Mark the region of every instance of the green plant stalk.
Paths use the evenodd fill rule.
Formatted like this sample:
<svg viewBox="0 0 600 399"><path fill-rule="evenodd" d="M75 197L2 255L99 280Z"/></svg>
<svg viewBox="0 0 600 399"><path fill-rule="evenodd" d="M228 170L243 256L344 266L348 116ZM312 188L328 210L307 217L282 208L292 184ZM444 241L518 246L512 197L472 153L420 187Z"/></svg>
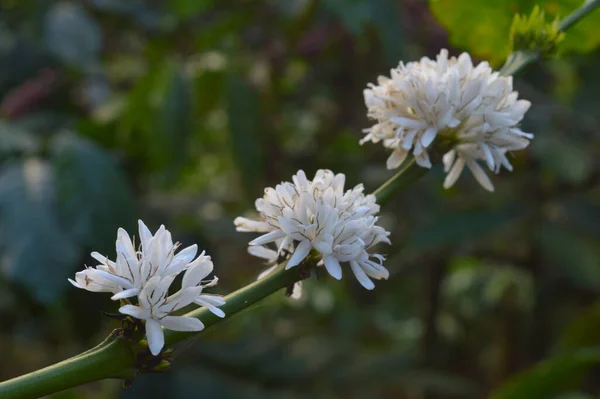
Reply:
<svg viewBox="0 0 600 399"><path fill-rule="evenodd" d="M86 383L109 378L132 380L136 374L131 348L127 342L111 334L108 338L97 346L76 356L53 365L13 379L0 384L0 399L31 399L38 398Z"/></svg>
<svg viewBox="0 0 600 399"><path fill-rule="evenodd" d="M596 8L600 6L600 0L590 0L585 3L562 20L559 25L559 31L562 32L566 31L592 11Z"/></svg>
<svg viewBox="0 0 600 399"><path fill-rule="evenodd" d="M513 52L509 55L505 63L499 71L502 76L512 76L519 72L526 66L538 60L541 57L539 51L527 50L525 51L522 50ZM562 20L559 25L559 32L565 32L575 24L595 9L600 6L600 0L590 0L574 11Z"/></svg>
<svg viewBox="0 0 600 399"><path fill-rule="evenodd" d="M225 313L227 318L257 303L268 296L301 280L302 276L297 267L291 268L287 270L284 269L284 264L280 264L276 271L264 278L246 286L225 297L226 303L220 307ZM205 326L205 329L223 320L210 312L207 308L202 307L185 314L185 316L197 318L201 320ZM197 334L196 332L188 332L165 330L165 344L170 345L179 342Z"/></svg>
<svg viewBox="0 0 600 399"><path fill-rule="evenodd" d="M384 205L396 194L400 192L424 175L430 169L419 167L413 157L401 170L372 193L376 196L378 205Z"/></svg>

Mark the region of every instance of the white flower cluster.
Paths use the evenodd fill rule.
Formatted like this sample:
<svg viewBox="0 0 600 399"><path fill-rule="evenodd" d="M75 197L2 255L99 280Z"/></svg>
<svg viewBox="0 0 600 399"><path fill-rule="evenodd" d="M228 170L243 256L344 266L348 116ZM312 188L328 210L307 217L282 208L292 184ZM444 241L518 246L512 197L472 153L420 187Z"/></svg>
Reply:
<svg viewBox="0 0 600 399"><path fill-rule="evenodd" d="M293 178L293 183L284 182L273 188L266 188L264 197L256 200L256 208L260 214L260 220L253 220L242 217L234 219L237 230L243 232L259 232L264 234L250 242L249 252L253 255L272 261L291 253L286 268L297 266L307 257L312 250L318 252L320 259L319 265L323 264L330 275L339 280L342 276L341 263L348 262L351 269L361 285L368 289L374 289L374 284L369 277L377 279L387 279L390 273L383 265L384 257L379 254L372 254L368 251L379 242L390 243L388 231L376 225L378 219L376 215L380 207L375 202L375 195L363 195L363 185L357 185L354 189L344 191L345 174L335 174L329 170L319 170L311 182L301 169ZM278 247L276 251L265 246L272 243ZM294 297L299 295L299 287L296 288ZM261 277L273 270L269 268Z"/></svg>
<svg viewBox="0 0 600 399"><path fill-rule="evenodd" d="M74 280L68 279L75 287L94 292L111 292L113 300L121 300L137 296L138 305L127 304L118 309L121 313L144 320L149 347L153 355L157 355L164 345L164 335L161 327L177 331L201 331L204 327L203 323L196 318L181 316L171 316L173 312L193 303L206 307L217 316L224 317L224 312L217 307L226 303L221 296L202 293L204 288L216 285L218 279L204 280L213 270L213 264L209 256L205 256L203 251L197 258L198 245L193 245L182 250L176 255L180 243L173 243L170 233L162 224L154 236L140 219L139 226L140 247L137 251L131 238L125 230L120 227L116 243L116 263L95 251L90 255L100 263L94 268L89 268L77 273ZM170 286L177 276L185 271L181 289L176 293L169 295Z"/></svg>
<svg viewBox="0 0 600 399"><path fill-rule="evenodd" d="M492 70L486 61L474 66L469 55L465 52L458 57L448 58L448 51L443 49L435 61L425 57L418 62L402 63L396 68L391 70L391 78L379 77L377 85L371 84L363 91L369 117L378 121L375 125L365 131L366 135L360 142L382 142L384 147L394 150L387 161L388 169L398 168L412 151L418 165L429 168L431 163L427 150L437 139L452 144L451 150L444 155L443 160L447 175L443 187L448 188L455 183L465 166L469 168L478 182L487 190L493 191L493 184L477 161L484 161L492 172L498 173L502 166L511 171L512 167L507 158L507 152L526 148L534 135L522 132L518 125L531 103L525 100L518 100L518 93L512 89L512 77L503 77Z"/></svg>

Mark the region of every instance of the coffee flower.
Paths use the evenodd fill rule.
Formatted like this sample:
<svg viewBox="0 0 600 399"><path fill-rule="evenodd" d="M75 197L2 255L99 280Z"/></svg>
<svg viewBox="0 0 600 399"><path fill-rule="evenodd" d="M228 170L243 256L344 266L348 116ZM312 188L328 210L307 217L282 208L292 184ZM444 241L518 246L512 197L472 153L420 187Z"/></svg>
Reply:
<svg viewBox="0 0 600 399"><path fill-rule="evenodd" d="M374 284L370 278L387 279L390 275L383 265L384 256L369 252L379 242L389 243L388 232L377 225L379 208L373 195L363 195L363 185L358 185L351 190L344 191L345 178L343 174L335 174L329 170L318 170L313 181L308 180L301 169L293 178L293 182L284 182L273 188L266 188L264 197L257 200L255 205L261 217L257 220L239 217L234 220L237 230L243 232L258 232L264 234L250 242L249 253L271 261L289 257L286 268L296 267L313 251L331 276L339 280L342 276L341 263L347 263L360 283L367 289L374 289ZM276 251L266 246L275 245Z"/></svg>
<svg viewBox="0 0 600 399"><path fill-rule="evenodd" d="M139 224L140 247L136 250L132 239L124 229L119 228L116 243L116 262L94 251L91 256L100 263L95 268L87 267L83 271L76 273L75 280L68 279L75 287L94 292L104 292L113 293L112 300L124 300L128 303L120 308L120 312L145 321L148 342L152 353L156 356L165 344L161 326L175 331L201 331L205 326L197 319L181 316L170 316L171 313L193 303L206 307L217 316L224 317L224 312L217 307L226 303L221 296L202 293L204 288L216 285L218 279L204 280L213 270L213 264L210 257L202 253L197 257L197 245L192 245L175 254L181 244L173 242L170 233L162 224L154 236L140 219ZM181 272L185 272L182 283L182 289L169 296L170 285ZM137 306L130 303L129 298L137 297Z"/></svg>
<svg viewBox="0 0 600 399"><path fill-rule="evenodd" d="M224 300L220 297L212 295L202 294L204 288L215 285L217 281L216 276L212 281L206 282L201 281L212 271L212 262L205 262L186 271L183 277L181 290L169 296L169 288L177 275L168 275L164 276L156 275L150 278L145 284L138 297L138 306L128 304L123 306L118 310L122 313L141 320L145 320L146 333L149 347L153 355L157 355L164 346L164 335L161 327L176 331L200 331L204 329L204 324L196 318L183 316L171 316L172 313L193 303L201 304L208 307L211 312L220 317L226 316L222 310L215 307L225 304Z"/></svg>
<svg viewBox="0 0 600 399"><path fill-rule="evenodd" d="M503 77L492 70L486 61L474 66L468 53L448 59L448 51L443 49L434 61L424 56L419 62L402 63L396 68L391 70L391 78L379 77L377 85L371 84L363 91L369 117L378 123L365 130L366 135L360 142L382 142L383 146L393 150L387 161L388 169L398 168L412 152L417 164L430 169L431 163L428 151L437 143L437 148L447 151L443 159L447 175L443 187L448 188L455 183L465 166L470 169L477 181L487 190L493 191L493 185L478 161L483 161L492 172L499 173L501 166L513 170L506 153L527 147L533 135L522 131L518 126L531 103L525 100L518 100L518 93L512 89L512 77Z"/></svg>

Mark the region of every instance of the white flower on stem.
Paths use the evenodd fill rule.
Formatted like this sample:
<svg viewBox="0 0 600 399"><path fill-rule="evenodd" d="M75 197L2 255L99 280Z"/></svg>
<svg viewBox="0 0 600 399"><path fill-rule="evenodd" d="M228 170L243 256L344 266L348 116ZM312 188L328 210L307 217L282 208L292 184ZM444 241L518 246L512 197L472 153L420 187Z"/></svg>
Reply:
<svg viewBox="0 0 600 399"><path fill-rule="evenodd" d="M214 295L201 294L204 288L215 285L218 279L215 277L212 281L204 282L203 280L212 270L212 262L208 261L190 268L185 272L182 283L182 288L176 293L169 295L169 288L177 275L171 275L163 276L155 275L146 282L138 297L139 301L138 306L128 304L123 306L118 310L122 313L141 320L145 320L146 333L150 350L153 355L159 354L164 345L164 334L162 328L178 331L201 331L205 325L198 319L191 317L170 315L174 312L193 303L200 304L207 307L211 312L220 317L226 316L222 310L215 307L225 304L224 298Z"/></svg>
<svg viewBox="0 0 600 399"><path fill-rule="evenodd" d="M513 170L506 153L527 147L534 135L521 131L519 124L531 103L525 100L518 100L518 93L512 90L512 77L503 77L492 70L486 61L474 66L468 53L449 58L447 50L443 49L434 61L424 56L419 62L402 63L396 68L391 70L391 78L379 77L377 85L371 84L363 91L369 117L378 122L370 128L365 130L366 136L361 140L361 144L368 141L379 142L393 151L387 161L388 170L399 167L411 152L419 166L430 168L431 162L427 151L437 140L453 146L443 159L447 175L443 187L448 188L455 183L465 166L469 168L478 182L489 191L493 191L493 185L478 162L483 161L493 173L499 173L501 166Z"/></svg>
<svg viewBox="0 0 600 399"><path fill-rule="evenodd" d="M95 292L109 292L114 294L111 299L116 300L124 300L127 304L120 308L119 312L145 321L146 330L149 346L153 355L158 355L164 344L163 328L181 331L200 331L205 327L198 319L182 316L173 316L172 313L193 303L204 307L217 316L224 317L225 313L217 307L226 304L222 296L202 293L204 288L216 285L218 279L204 280L213 270L214 266L210 257L202 252L197 258L197 245L192 245L175 254L181 244L173 243L170 232L163 226L153 235L140 219L139 232L141 241L139 249L135 249L134 242L124 229L119 229L116 244L117 257L115 263L95 251L91 254L100 264L93 268L89 268L77 273L74 280L68 279L76 287ZM184 271L181 290L169 296L169 287L177 276ZM130 298L137 296L137 306L129 303Z"/></svg>
<svg viewBox="0 0 600 399"><path fill-rule="evenodd" d="M256 207L260 215L260 220L253 220L241 217L236 218L235 223L238 231L266 233L250 242L249 252L254 255L272 261L290 253L286 268L298 266L313 249L321 256L319 264L323 264L330 275L339 280L342 276L341 263L347 263L360 283L367 289L373 289L374 285L369 277L377 279L388 279L389 273L383 265L384 256L369 253L372 247L381 242L390 243L387 231L376 225L379 208L373 195L364 195L362 184L351 190L344 191L345 178L343 174L335 174L329 170L318 170L313 181L308 180L301 169L293 178L293 182L283 182L274 188L266 188L264 197L256 200ZM268 244L276 244L277 252L266 248Z"/></svg>
<svg viewBox="0 0 600 399"><path fill-rule="evenodd" d="M95 292L110 292L114 294L111 299L115 300L133 297L139 294L146 283L154 276L161 276L176 275L185 269L192 267L205 261L207 257L203 253L195 259L198 248L195 244L182 250L176 256L175 253L181 244L173 242L170 233L162 224L154 236L143 222L138 220L139 232L141 242L138 250L135 249L133 241L124 229L119 228L116 243L116 263L97 252L92 252L91 256L100 263L94 268L88 268L76 274L75 281L68 279L76 287Z"/></svg>

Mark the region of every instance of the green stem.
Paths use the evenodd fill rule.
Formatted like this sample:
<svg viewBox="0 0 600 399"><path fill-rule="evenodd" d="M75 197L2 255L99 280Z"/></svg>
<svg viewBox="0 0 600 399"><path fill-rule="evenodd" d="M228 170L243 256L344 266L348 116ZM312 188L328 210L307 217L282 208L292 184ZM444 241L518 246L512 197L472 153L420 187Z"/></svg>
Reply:
<svg viewBox="0 0 600 399"><path fill-rule="evenodd" d="M540 58L540 54L539 51L526 51L520 50L514 52L508 56L507 60L499 72L504 76L511 76L516 74L522 70L526 66ZM600 6L600 0L590 0L574 11L560 22L559 27L559 32L565 32L577 22L594 10L596 8Z"/></svg>
<svg viewBox="0 0 600 399"><path fill-rule="evenodd" d="M71 358L37 371L0 383L0 399L32 399L41 397L90 382L110 378L130 380L135 377L136 372L131 350L128 343L112 334L105 341L88 351Z"/></svg>
<svg viewBox="0 0 600 399"><path fill-rule="evenodd" d="M385 204L396 194L402 191L425 174L430 169L419 167L414 159L413 159L405 165L400 171L373 192L377 199L377 203L381 205Z"/></svg>
<svg viewBox="0 0 600 399"><path fill-rule="evenodd" d="M559 25L559 31L563 32L567 30L584 17L596 8L600 6L600 0L591 0L586 2L580 7L573 12L561 21Z"/></svg>
<svg viewBox="0 0 600 399"><path fill-rule="evenodd" d="M298 268L292 268L286 271L282 263L276 271L264 278L246 286L236 291L225 297L226 304L220 307L226 314L227 318L255 304L270 295L303 279ZM197 318L201 320L205 326L205 329L223 320L202 307L185 314L185 316ZM186 332L167 330L165 332L165 344L168 345L178 342L197 334L196 332Z"/></svg>

